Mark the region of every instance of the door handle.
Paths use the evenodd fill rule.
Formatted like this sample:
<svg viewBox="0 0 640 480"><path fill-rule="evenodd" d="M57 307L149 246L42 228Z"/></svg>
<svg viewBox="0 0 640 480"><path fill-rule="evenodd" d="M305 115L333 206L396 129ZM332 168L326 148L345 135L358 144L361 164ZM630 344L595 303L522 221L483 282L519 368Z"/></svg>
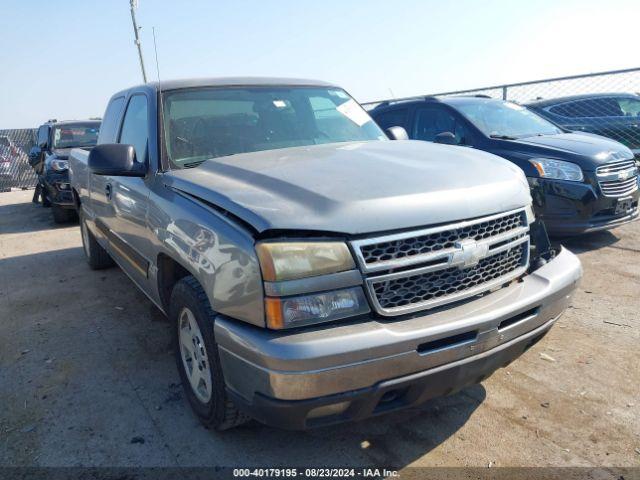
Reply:
<svg viewBox="0 0 640 480"><path fill-rule="evenodd" d="M110 202L112 195L112 187L110 183L107 183L105 186L105 195L108 201L109 200Z"/></svg>

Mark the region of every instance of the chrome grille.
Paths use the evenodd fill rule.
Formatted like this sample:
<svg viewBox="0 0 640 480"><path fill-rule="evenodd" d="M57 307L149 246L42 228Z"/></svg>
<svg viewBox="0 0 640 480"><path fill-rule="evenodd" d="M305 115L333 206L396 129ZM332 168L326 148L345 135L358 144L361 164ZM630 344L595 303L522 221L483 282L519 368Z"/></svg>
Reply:
<svg viewBox="0 0 640 480"><path fill-rule="evenodd" d="M529 262L529 240L527 215L523 209L419 231L407 232L370 239L356 240L352 242L360 268L365 273L368 294L376 310L383 315L396 315L433 307L475 295L506 283L524 273Z"/></svg>
<svg viewBox="0 0 640 480"><path fill-rule="evenodd" d="M382 309L388 310L412 304L418 304L458 293L470 289L514 271L522 266L524 246L522 244L514 248L482 260L473 268L463 269L453 267L431 272L388 280L376 281L372 283L374 292L378 303Z"/></svg>
<svg viewBox="0 0 640 480"><path fill-rule="evenodd" d="M621 197L632 193L638 189L638 179L637 177L638 171L634 160L625 160L610 163L597 168L596 173L601 190L605 196L614 197Z"/></svg>

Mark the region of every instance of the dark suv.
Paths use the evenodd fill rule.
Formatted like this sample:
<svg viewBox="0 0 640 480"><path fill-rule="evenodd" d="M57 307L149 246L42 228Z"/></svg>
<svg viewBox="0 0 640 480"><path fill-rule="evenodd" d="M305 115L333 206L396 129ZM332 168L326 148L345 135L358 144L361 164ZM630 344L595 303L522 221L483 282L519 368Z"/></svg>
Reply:
<svg viewBox="0 0 640 480"><path fill-rule="evenodd" d="M632 151L620 143L597 135L569 131L557 126L522 106L509 102L483 97L427 97L413 100L381 103L369 112L382 128L402 127L407 131L409 138L484 150L507 159L521 168L527 176L532 192L536 214L543 219L550 233L557 236L570 235L609 228L628 222L638 217L638 172Z"/></svg>
<svg viewBox="0 0 640 480"><path fill-rule="evenodd" d="M529 103L526 107L557 124L569 130L595 133L616 140L630 148L636 157L640 159L640 96L632 94L611 93L613 94L590 94L564 97L538 101Z"/></svg>
<svg viewBox="0 0 640 480"><path fill-rule="evenodd" d="M96 144L101 121L97 120L73 121L61 121L51 120L38 127L36 145L29 154L29 162L38 176L41 191L43 207L52 207L53 218L56 223L62 223L70 221L76 218L75 206L72 193L69 185L68 170L68 153L73 148L92 148Z"/></svg>

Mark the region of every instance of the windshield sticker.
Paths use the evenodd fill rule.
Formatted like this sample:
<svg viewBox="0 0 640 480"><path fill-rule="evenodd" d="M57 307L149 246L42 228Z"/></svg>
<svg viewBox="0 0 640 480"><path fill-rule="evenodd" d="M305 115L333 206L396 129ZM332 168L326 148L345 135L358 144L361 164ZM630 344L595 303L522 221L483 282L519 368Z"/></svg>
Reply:
<svg viewBox="0 0 640 480"><path fill-rule="evenodd" d="M345 99L348 99L349 97L343 90L335 89L333 90L329 90L329 93L330 95Z"/></svg>
<svg viewBox="0 0 640 480"><path fill-rule="evenodd" d="M286 108L286 102L282 100L273 100L273 104L278 108Z"/></svg>
<svg viewBox="0 0 640 480"><path fill-rule="evenodd" d="M350 120L360 127L370 121L371 119L365 110L352 99L351 99L336 107L336 109Z"/></svg>

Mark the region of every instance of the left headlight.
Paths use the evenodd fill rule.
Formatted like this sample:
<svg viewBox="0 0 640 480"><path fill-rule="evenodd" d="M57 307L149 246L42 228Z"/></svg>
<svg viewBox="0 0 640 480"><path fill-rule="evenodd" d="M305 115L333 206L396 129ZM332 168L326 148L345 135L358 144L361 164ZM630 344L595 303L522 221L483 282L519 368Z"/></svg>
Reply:
<svg viewBox="0 0 640 480"><path fill-rule="evenodd" d="M62 171L68 170L68 165L69 167L68 161L59 159L55 159L51 161L51 168L55 171L61 172Z"/></svg>
<svg viewBox="0 0 640 480"><path fill-rule="evenodd" d="M577 165L573 163L559 160L544 158L536 158L528 160L537 170L541 177L546 178L573 181L583 181L584 177L581 168Z"/></svg>

